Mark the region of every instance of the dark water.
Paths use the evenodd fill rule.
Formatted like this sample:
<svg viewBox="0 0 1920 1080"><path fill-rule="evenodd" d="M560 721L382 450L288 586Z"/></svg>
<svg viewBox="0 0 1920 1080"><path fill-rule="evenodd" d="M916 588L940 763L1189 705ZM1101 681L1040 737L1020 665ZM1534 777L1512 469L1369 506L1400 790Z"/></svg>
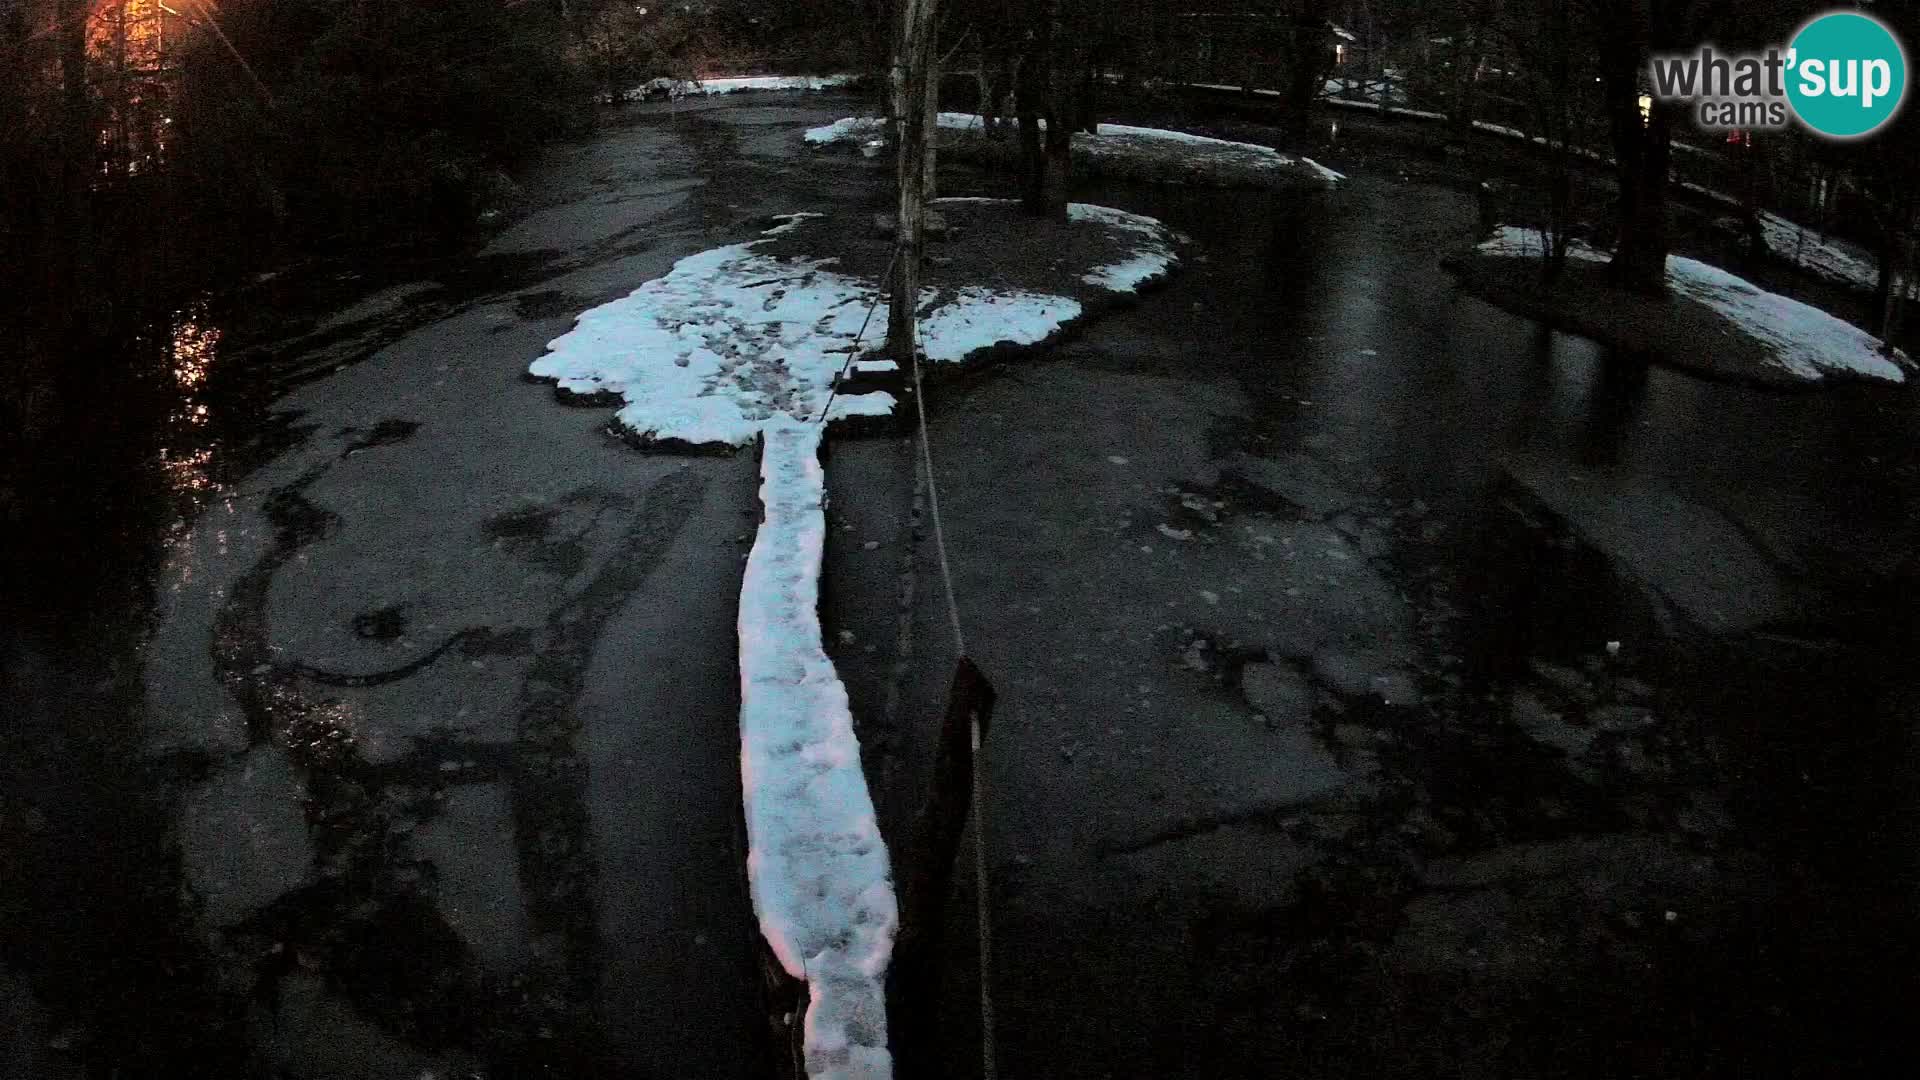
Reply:
<svg viewBox="0 0 1920 1080"><path fill-rule="evenodd" d="M1920 477L1920 398L1910 389L1857 385L1775 394L1708 381L1546 329L1461 294L1434 266L1438 255L1474 240L1471 199L1458 191L1357 178L1335 196L1196 195L1125 188L1082 196L1157 215L1191 234L1207 263L1189 270L1170 294L1191 307L1194 348L1165 363L1233 378L1256 403L1251 422L1215 432L1219 453L1307 449L1358 486L1417 504L1423 520L1390 556L1440 666L1427 674L1432 728L1389 767L1446 826L1446 856L1592 838L1673 837L1726 868L1683 928L1636 952L1631 974L1593 953L1594 968L1533 985L1525 1004L1407 976L1384 1001L1342 960L1318 989L1364 1020L1285 1059L1328 1075L1379 1075L1417 1067L1460 1068L1472 1053L1435 1053L1377 1033L1383 1025L1505 1043L1503 1075L1904 1075L1916 1059L1900 1033L1920 998L1913 916L1920 906L1920 632L1913 556ZM1546 687L1544 671L1600 716L1621 686L1640 687L1670 725L1597 775L1577 774L1496 716L1521 688ZM1704 582L1739 604L1778 597L1738 627L1712 629L1683 600ZM1372 878L1329 895L1336 924L1407 887ZM1730 572L1714 537L1744 544L1764 571ZM1647 901L1614 884L1605 902L1622 910ZM1704 803L1731 816L1715 829L1697 827ZM1298 947L1304 938L1284 934L1266 947Z"/></svg>

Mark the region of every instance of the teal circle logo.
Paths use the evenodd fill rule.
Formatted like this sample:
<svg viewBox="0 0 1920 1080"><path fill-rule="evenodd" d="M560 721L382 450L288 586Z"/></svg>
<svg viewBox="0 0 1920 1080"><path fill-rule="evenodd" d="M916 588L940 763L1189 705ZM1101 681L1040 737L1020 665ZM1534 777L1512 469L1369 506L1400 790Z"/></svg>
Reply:
<svg viewBox="0 0 1920 1080"><path fill-rule="evenodd" d="M1852 138L1869 134L1889 121L1899 109L1906 88L1907 72L1903 48L1890 30L1875 18L1847 10L1822 15L1805 24L1791 42L1786 91L1789 103L1802 122L1813 132L1835 138Z"/></svg>

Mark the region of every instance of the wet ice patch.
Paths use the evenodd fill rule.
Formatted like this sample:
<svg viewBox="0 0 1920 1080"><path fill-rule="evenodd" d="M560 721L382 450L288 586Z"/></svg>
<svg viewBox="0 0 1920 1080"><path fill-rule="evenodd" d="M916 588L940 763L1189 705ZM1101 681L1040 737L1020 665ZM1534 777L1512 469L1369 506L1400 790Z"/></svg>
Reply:
<svg viewBox="0 0 1920 1080"><path fill-rule="evenodd" d="M304 787L285 751L262 745L221 768L187 798L181 819L181 860L190 885L201 902L207 924L218 927L230 925L304 883L311 874L314 855L302 807L305 797Z"/></svg>

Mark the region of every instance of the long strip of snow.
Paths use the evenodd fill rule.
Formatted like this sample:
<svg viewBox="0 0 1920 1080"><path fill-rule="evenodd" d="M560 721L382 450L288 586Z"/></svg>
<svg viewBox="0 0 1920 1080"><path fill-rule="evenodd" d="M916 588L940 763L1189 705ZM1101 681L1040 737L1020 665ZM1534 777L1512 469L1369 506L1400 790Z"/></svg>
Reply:
<svg viewBox="0 0 1920 1080"><path fill-rule="evenodd" d="M1903 365L1882 352L1882 343L1861 328L1801 301L1767 291L1730 272L1689 257L1671 254L1666 265L1668 286L1676 294L1706 305L1764 344L1773 361L1795 377L1817 382L1829 374L1849 374L1905 382ZM1540 257L1545 247L1538 231L1511 225L1500 225L1477 249L1487 255ZM1610 256L1576 240L1568 250L1568 258L1588 262L1606 262ZM1896 349L1894 356L1905 359Z"/></svg>
<svg viewBox="0 0 1920 1080"><path fill-rule="evenodd" d="M1278 164L1289 164L1292 159L1269 147L1220 139L1174 130L1105 123L1097 124L1096 133L1099 137L1118 138L1135 138L1241 151L1249 151L1279 159ZM985 124L984 118L977 114L953 112L942 112L937 115L937 126L946 129L983 129ZM1039 130L1046 131L1047 124L1043 117L1038 122ZM1076 133L1084 137L1085 132Z"/></svg>
<svg viewBox="0 0 1920 1080"><path fill-rule="evenodd" d="M1102 123L1093 135L1081 132L1074 134L1075 150L1099 157L1122 158L1146 144L1177 144L1194 150L1197 161L1215 160L1223 165L1242 169L1277 170L1293 167L1300 160L1266 146L1215 138L1174 130ZM937 127L950 130L975 130L984 128L985 120L975 113L944 112L937 115ZM1315 164L1308 164L1308 168L1330 185L1343 178L1340 174ZM817 143L832 141L826 134L834 125L808 132L808 140ZM837 137L846 138L854 134L851 129Z"/></svg>
<svg viewBox="0 0 1920 1080"><path fill-rule="evenodd" d="M888 859L862 769L847 693L823 647L818 614L819 575L825 542L824 473L818 457L822 425L782 417L764 424L760 492L764 517L745 568L737 623L741 679L741 770L749 845L748 868L753 904L769 947L788 974L807 983L810 998L803 1029L806 1073L817 1080L883 1080L890 1075L884 984L898 918Z"/></svg>

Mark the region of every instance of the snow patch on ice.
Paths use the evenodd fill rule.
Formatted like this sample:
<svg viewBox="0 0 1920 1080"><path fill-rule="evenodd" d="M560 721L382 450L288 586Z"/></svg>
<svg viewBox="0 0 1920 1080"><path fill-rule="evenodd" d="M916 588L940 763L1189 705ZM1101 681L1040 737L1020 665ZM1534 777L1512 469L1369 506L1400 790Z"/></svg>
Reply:
<svg viewBox="0 0 1920 1080"><path fill-rule="evenodd" d="M1111 291L1124 293L1135 292L1148 283L1166 277L1179 260L1172 247L1172 233L1155 218L1092 204L1074 203L1068 206L1069 220L1102 224L1132 238L1134 247L1128 257L1117 263L1098 267L1082 277L1085 282Z"/></svg>
<svg viewBox="0 0 1920 1080"><path fill-rule="evenodd" d="M1766 346L1773 362L1797 378L1815 382L1830 374L1849 374L1905 382L1904 354L1895 349L1892 359L1881 351L1882 342L1853 324L1792 298L1769 292L1730 272L1692 258L1670 254L1667 264L1667 283L1673 293L1698 301L1735 323ZM1545 245L1538 230L1502 224L1476 249L1488 255L1542 257ZM1569 259L1605 263L1611 256L1576 240L1568 250Z"/></svg>
<svg viewBox="0 0 1920 1080"><path fill-rule="evenodd" d="M809 1078L883 1078L889 1076L884 987L898 917L888 858L863 773L846 690L822 646L818 610L819 576L826 535L820 425L780 417L765 424L760 493L765 515L745 568L737 626L741 673L742 781L749 843L748 872L754 906L770 948L788 974L808 983L809 1003L804 1025L805 1063Z"/></svg>
<svg viewBox="0 0 1920 1080"><path fill-rule="evenodd" d="M955 301L932 309L921 308L920 348L929 360L937 362L956 362L979 350L1005 342L1017 345L1033 345L1045 340L1081 314L1081 304L1069 298L1020 291L1000 292L972 285L961 289Z"/></svg>
<svg viewBox="0 0 1920 1080"><path fill-rule="evenodd" d="M697 253L625 297L586 312L529 369L578 395L617 394L626 401L617 418L629 429L651 439L739 445L760 437L763 519L744 572L737 625L741 671L742 783L749 840L748 871L755 912L770 948L787 972L810 988L803 1047L808 1077L881 1079L889 1076L884 987L897 916L886 848L876 823L844 688L823 648L817 609L825 526L820 414L875 292L874 284L831 269L832 259L777 259L759 251L765 238ZM968 287L922 294L922 346L930 360L953 361L1002 342L1037 344L1080 315L1081 305L1070 298ZM1075 203L1074 220L1100 221L1137 235L1143 252L1169 235L1154 219ZM887 414L895 404L890 394L835 396L833 416ZM782 214L763 238L803 228L819 214ZM860 371L893 370L892 361L867 360Z"/></svg>

